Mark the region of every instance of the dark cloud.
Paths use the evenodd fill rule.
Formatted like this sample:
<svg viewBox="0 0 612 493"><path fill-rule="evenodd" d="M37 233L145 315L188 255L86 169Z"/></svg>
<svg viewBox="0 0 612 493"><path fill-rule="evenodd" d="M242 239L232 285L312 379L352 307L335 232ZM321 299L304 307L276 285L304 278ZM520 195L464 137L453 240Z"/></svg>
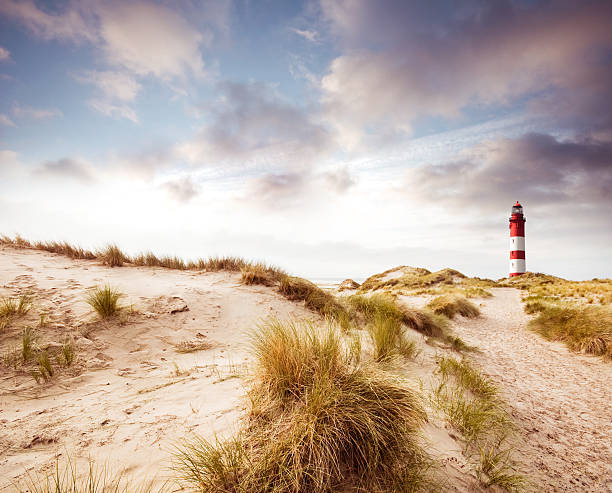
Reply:
<svg viewBox="0 0 612 493"><path fill-rule="evenodd" d="M37 176L64 180L69 179L78 181L84 184L94 184L97 180L95 170L91 165L69 158L64 158L56 161L47 161L38 168L33 170L33 174Z"/></svg>
<svg viewBox="0 0 612 493"><path fill-rule="evenodd" d="M214 102L203 107L210 116L212 122L202 130L195 140L184 147L185 154L196 164L209 165L224 162L244 165L247 158L267 164L279 164L285 168L307 166L328 149L331 141L326 129L314 120L312 113L283 99L271 86L261 83L245 83L225 82L218 85L219 97Z"/></svg>
<svg viewBox="0 0 612 493"><path fill-rule="evenodd" d="M199 193L199 188L193 180L189 176L172 181L167 182L161 186L167 193L170 198L181 203L187 203L197 196Z"/></svg>
<svg viewBox="0 0 612 493"><path fill-rule="evenodd" d="M579 141L560 141L549 135L529 134L517 139L501 139L483 144L471 150L465 159L445 164L424 166L410 170L408 174L408 184L409 192L429 202L440 203L458 211L470 208L488 210L506 207L517 199L539 207L554 205L559 206L564 215L571 211L591 209L602 215L608 215L612 204L612 143L589 140Z"/></svg>
<svg viewBox="0 0 612 493"><path fill-rule="evenodd" d="M586 132L612 126L612 30L610 26L612 3L605 1L569 1L514 3L507 1L475 2L384 1L380 2L335 0L322 0L322 9L345 52L331 62L328 74L320 80L327 114L349 143L359 141L365 127L375 124L409 131L418 118L432 116L455 118L465 113L466 108L495 107L527 102L532 110L555 118L564 117L558 123L581 125Z"/></svg>

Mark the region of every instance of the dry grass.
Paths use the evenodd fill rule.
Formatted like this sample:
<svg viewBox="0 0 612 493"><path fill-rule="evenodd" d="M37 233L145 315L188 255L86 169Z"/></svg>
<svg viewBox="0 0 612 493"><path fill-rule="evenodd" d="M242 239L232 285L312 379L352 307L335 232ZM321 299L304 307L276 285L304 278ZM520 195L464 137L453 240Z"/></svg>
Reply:
<svg viewBox="0 0 612 493"><path fill-rule="evenodd" d="M540 273L533 273L529 272L519 276L503 280L499 282L504 286L515 287L528 291L530 297L535 296L562 301L573 302L581 304L597 304L606 305L612 303L612 279L593 279L589 281L570 281L557 277Z"/></svg>
<svg viewBox="0 0 612 493"><path fill-rule="evenodd" d="M311 325L285 324L271 319L253 335L253 347L257 362L257 379L249 393L251 404L249 418L241 432L231 440L211 442L196 438L182 447L177 457L177 470L184 481L202 492L285 492L376 491L414 491L427 482L426 475L429 461L418 444L418 432L426 417L417 395L404 386L400 380L372 367L356 366L340 335L333 328L319 329Z"/></svg>
<svg viewBox="0 0 612 493"><path fill-rule="evenodd" d="M432 394L432 400L435 406L444 412L450 424L466 438L465 454L475 462L475 473L485 487L498 486L507 491L520 491L527 485L523 475L517 471L512 459L512 440L515 429L505 409L505 404L499 396L495 384L483 376L465 359L460 361L453 358L442 358L439 362L441 382Z"/></svg>
<svg viewBox="0 0 612 493"><path fill-rule="evenodd" d="M103 249L98 252L96 256L102 263L104 265L111 267L121 267L124 263L129 262L130 258L120 250L118 246L112 244L107 246Z"/></svg>
<svg viewBox="0 0 612 493"><path fill-rule="evenodd" d="M123 474L115 474L105 467L99 468L91 460L85 471L81 471L76 462L69 461L62 469L57 461L55 467L51 472L44 475L28 475L25 480L15 485L15 491L19 493L154 493L162 493L169 490L166 484L155 487L151 481L141 480L137 485Z"/></svg>
<svg viewBox="0 0 612 493"><path fill-rule="evenodd" d="M268 266L262 263L257 263L241 268L241 282L244 284L251 285L258 284L266 286L274 286L287 276L285 272L275 267Z"/></svg>
<svg viewBox="0 0 612 493"><path fill-rule="evenodd" d="M453 296L441 296L435 298L427 304L427 307L431 309L434 313L448 317L450 320L458 314L471 319L480 315L480 310L472 303L465 298Z"/></svg>
<svg viewBox="0 0 612 493"><path fill-rule="evenodd" d="M187 340L179 343L175 345L176 351L180 353L188 353L206 350L210 349L215 346L211 342L202 340Z"/></svg>
<svg viewBox="0 0 612 493"><path fill-rule="evenodd" d="M108 318L118 314L121 309L118 303L119 299L124 296L124 294L113 288L107 285L102 288L97 287L88 294L86 301L102 318Z"/></svg>
<svg viewBox="0 0 612 493"><path fill-rule="evenodd" d="M372 323L376 317L383 317L398 320L404 325L417 331L429 337L434 337L441 338L445 337L448 320L444 317L437 315L430 311L404 307L396 303L392 296L378 293L370 296L358 295L349 296L348 301L349 305L355 310L363 315L368 323Z"/></svg>
<svg viewBox="0 0 612 493"><path fill-rule="evenodd" d="M338 323L345 331L350 327L350 319L348 313L343 305L331 294L323 290L308 280L296 277L288 276L284 276L280 281L278 290L283 296L292 301L303 301L305 306Z"/></svg>
<svg viewBox="0 0 612 493"><path fill-rule="evenodd" d="M612 309L607 307L587 305L581 306L564 303L566 304L548 305L541 309L538 316L529 322L529 327L549 340L564 342L570 350L577 352L603 356L608 359L612 359Z"/></svg>

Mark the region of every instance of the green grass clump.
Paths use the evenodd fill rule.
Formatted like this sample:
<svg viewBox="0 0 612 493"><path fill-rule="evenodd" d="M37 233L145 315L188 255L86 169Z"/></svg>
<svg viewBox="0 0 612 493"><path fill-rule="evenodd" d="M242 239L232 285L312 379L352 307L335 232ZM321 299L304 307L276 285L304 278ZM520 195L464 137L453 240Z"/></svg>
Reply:
<svg viewBox="0 0 612 493"><path fill-rule="evenodd" d="M38 374L46 381L52 377L55 373L52 365L48 355L46 351L42 351L39 356L38 363Z"/></svg>
<svg viewBox="0 0 612 493"><path fill-rule="evenodd" d="M25 363L29 360L35 351L37 336L33 329L30 327L23 328L21 342L22 340L22 346L21 350L22 362Z"/></svg>
<svg viewBox="0 0 612 493"><path fill-rule="evenodd" d="M102 250L97 253L97 258L101 261L103 265L107 265L111 267L121 267L125 263L131 260L120 250L118 246L110 244Z"/></svg>
<svg viewBox="0 0 612 493"><path fill-rule="evenodd" d="M542 309L537 317L530 321L529 328L550 340L564 342L570 350L577 352L598 355L612 360L612 311L609 307L588 305L581 306L568 304L551 305Z"/></svg>
<svg viewBox="0 0 612 493"><path fill-rule="evenodd" d="M119 312L121 308L118 303L119 299L124 296L124 294L113 288L107 285L102 288L97 287L89 293L85 301L103 318L107 318L115 315Z"/></svg>
<svg viewBox="0 0 612 493"><path fill-rule="evenodd" d="M466 359L459 360L449 357L442 357L439 362L439 370L444 380L451 376L455 378L459 385L476 395L485 398L491 398L495 397L498 391L496 385L490 380L482 376L479 371L474 368Z"/></svg>
<svg viewBox="0 0 612 493"><path fill-rule="evenodd" d="M378 293L370 296L358 295L349 296L348 301L349 305L355 310L363 315L368 323L372 323L376 317L381 317L393 319L429 337L444 337L448 322L446 318L425 310L403 307L396 303L391 296Z"/></svg>
<svg viewBox="0 0 612 493"><path fill-rule="evenodd" d="M417 395L396 378L373 367L355 364L339 333L332 328L319 329L310 324L302 325L271 320L261 325L253 337L253 349L257 360L256 381L249 393L251 407L248 420L240 433L233 439L211 443L198 438L184 446L178 455L177 469L184 480L202 492L308 492L319 493L337 491L414 491L425 482L429 461L418 444L418 432L426 418Z"/></svg>
<svg viewBox="0 0 612 493"><path fill-rule="evenodd" d="M406 357L412 357L416 352L416 343L407 338L404 322L406 317L404 312L391 297L381 294L375 294L371 296L355 295L348 298L349 305L364 316L370 336L374 345L374 358L379 362L391 360L395 355L400 354Z"/></svg>
<svg viewBox="0 0 612 493"><path fill-rule="evenodd" d="M28 313L32 306L32 299L30 295L26 294L22 294L16 299L8 297L0 299L0 319L8 320L12 317L18 316L22 316Z"/></svg>
<svg viewBox="0 0 612 493"><path fill-rule="evenodd" d="M453 358L443 357L439 362L441 381L433 394L433 403L444 412L450 424L466 438L465 455L475 462L475 473L485 487L496 485L508 491L521 491L526 483L524 476L516 470L512 457L512 441L515 428L505 408L505 404L499 395L496 385L490 380L482 375L465 359L460 361Z"/></svg>
<svg viewBox="0 0 612 493"><path fill-rule="evenodd" d="M67 367L71 366L74 361L76 357L76 348L73 339L66 339L62 345L60 354L58 358L60 362L63 366Z"/></svg>
<svg viewBox="0 0 612 493"><path fill-rule="evenodd" d="M476 317L480 315L480 310L472 303L463 297L445 296L439 296L430 301L427 305L434 313L448 317L450 319L454 318L457 314L470 318Z"/></svg>

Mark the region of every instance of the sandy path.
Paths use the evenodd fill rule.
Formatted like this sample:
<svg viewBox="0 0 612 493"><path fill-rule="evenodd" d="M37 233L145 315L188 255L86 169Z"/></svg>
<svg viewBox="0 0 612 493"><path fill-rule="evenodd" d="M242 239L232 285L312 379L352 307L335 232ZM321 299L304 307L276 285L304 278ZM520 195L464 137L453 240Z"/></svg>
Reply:
<svg viewBox="0 0 612 493"><path fill-rule="evenodd" d="M463 320L455 325L455 330L466 342L480 348L482 352L473 357L484 372L499 383L520 427L523 438L516 454L534 481L536 491L612 492L612 365L597 358L570 353L562 344L549 342L525 328L529 318L523 311L518 289L494 289L495 296L483 302L482 310L483 316L474 320Z"/></svg>

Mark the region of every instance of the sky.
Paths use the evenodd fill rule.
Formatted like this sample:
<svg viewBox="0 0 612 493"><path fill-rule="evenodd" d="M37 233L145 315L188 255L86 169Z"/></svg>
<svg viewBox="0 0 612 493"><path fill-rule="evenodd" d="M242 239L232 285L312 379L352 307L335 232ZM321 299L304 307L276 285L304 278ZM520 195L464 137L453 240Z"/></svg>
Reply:
<svg viewBox="0 0 612 493"><path fill-rule="evenodd" d="M612 1L550 0L354 0L68 1L0 0L0 233L38 240L65 240L94 249L114 242L130 254L146 250L190 259L215 255L235 255L268 262L307 278L362 278L398 265L457 269L471 276L498 278L508 276L509 212L516 199L525 207L527 269L579 280L612 275Z"/></svg>

